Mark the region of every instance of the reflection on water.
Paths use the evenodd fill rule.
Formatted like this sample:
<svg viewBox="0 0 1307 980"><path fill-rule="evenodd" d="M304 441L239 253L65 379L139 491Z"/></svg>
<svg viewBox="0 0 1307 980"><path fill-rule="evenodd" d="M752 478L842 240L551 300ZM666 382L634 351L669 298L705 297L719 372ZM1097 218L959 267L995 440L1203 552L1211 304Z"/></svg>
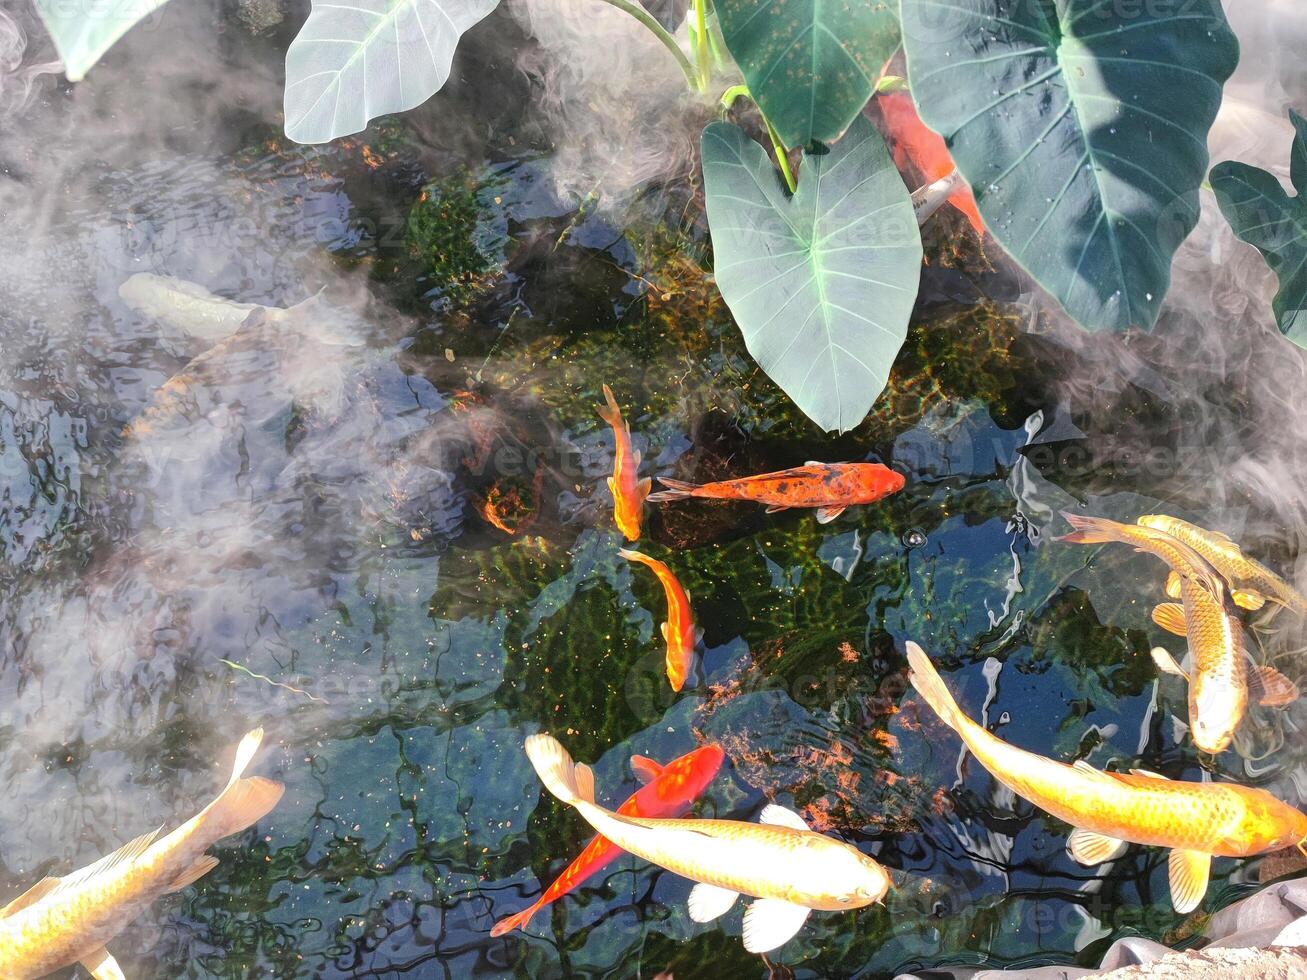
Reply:
<svg viewBox="0 0 1307 980"><path fill-rule="evenodd" d="M868 424L840 439L821 438L753 366L703 270L704 232L690 186L678 177L607 211L566 196L536 135L512 129L525 82L504 66L438 104L328 149L290 148L226 90L208 101L200 138L181 150L123 105L118 141L98 159L69 134L91 99L37 104L23 121L4 191L0 296L0 745L0 895L93 858L207 799L216 757L256 723L270 731L264 770L289 786L284 802L198 886L149 910L113 946L128 976L231 977L766 975L740 947L738 910L709 928L688 921L688 882L624 858L516 933L490 939L493 921L529 905L591 832L542 793L520 743L544 727L595 768L602 797L616 803L632 791L631 754L668 760L712 739L729 761L703 799L702 813L746 819L777 796L896 871L887 907L817 916L778 957L808 976L880 976L915 964L1095 961L1104 944L1130 931L1174 940L1186 928L1169 909L1162 851L1135 848L1111 865L1087 871L1065 853L1066 828L1001 789L905 692L902 646L911 637L932 652L964 704L1010 741L1040 752L1201 778L1182 731L1183 692L1157 678L1147 651L1165 638L1147 618L1162 582L1146 556L1058 546L1059 510L1079 505L1114 518L1171 509L1242 535L1249 549L1292 570L1276 474L1292 470L1246 380L1270 378L1279 398L1295 376L1274 336L1247 328L1240 341L1196 366L1188 352L1213 340L1209 326L1178 317L1154 340L1085 339L1037 308L1024 283L946 213L931 227L923 302L891 385ZM909 474L904 492L821 527L808 515L702 501L650 510L642 549L674 566L705 632L699 684L674 697L662 677L661 598L619 558L605 485L611 436L594 411L604 381L619 394L650 473L713 479L821 460L879 459ZM337 343L318 320L254 317L217 345L128 308L116 291L135 272L177 276L242 301L289 308L325 287L322 312L347 319L358 343ZM1297 799L1299 708L1252 714L1246 744L1207 767ZM1256 862L1217 861L1212 901L1226 901L1256 875ZM1271 656L1302 646L1297 623L1258 634ZM82 160L77 170L17 166L40 148ZM1284 393L1286 425L1305 417Z"/></svg>

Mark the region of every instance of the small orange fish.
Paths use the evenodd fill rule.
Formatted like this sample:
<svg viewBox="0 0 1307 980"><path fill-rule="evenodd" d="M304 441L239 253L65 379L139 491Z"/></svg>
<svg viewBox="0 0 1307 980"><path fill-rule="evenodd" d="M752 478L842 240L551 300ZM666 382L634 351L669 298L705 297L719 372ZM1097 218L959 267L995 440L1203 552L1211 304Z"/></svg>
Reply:
<svg viewBox="0 0 1307 980"><path fill-rule="evenodd" d="M614 521L628 541L639 539L643 503L651 488L650 478L637 479L641 453L632 450L629 424L624 421L611 389L605 384L602 388L607 405L598 409L600 417L612 427L615 445L613 474L606 482L614 500Z"/></svg>
<svg viewBox="0 0 1307 980"><path fill-rule="evenodd" d="M668 619L660 627L667 646L666 655L667 676L673 690L680 692L693 666L694 652L698 637L693 621L690 604L690 597L665 563L633 550L620 549L619 554L628 560L644 564L654 572L663 586L668 606Z"/></svg>
<svg viewBox="0 0 1307 980"><path fill-rule="evenodd" d="M703 792L719 770L724 760L724 751L719 747L709 743L662 766L647 757L631 756L631 768L644 786L629 797L614 813L623 816L648 817L680 817L689 812L692 804ZM600 836L595 836L581 853L529 908L498 921L491 930L491 937L497 937L517 928L525 928L532 916L543 907L559 899L620 856L622 849Z"/></svg>
<svg viewBox="0 0 1307 980"><path fill-rule="evenodd" d="M916 167L929 184L951 174L956 169L944 139L927 127L918 116L910 93L905 90L879 93L877 102L886 126L896 165L901 170L909 163ZM964 182L948 198L949 202L965 215L976 232L983 236L985 228L970 187Z"/></svg>
<svg viewBox="0 0 1307 980"><path fill-rule="evenodd" d="M903 475L877 463L829 463L809 462L799 467L732 480L699 485L659 477L660 481L667 489L648 495L649 502L661 502L696 497L752 501L768 504L767 513L793 508L817 508L817 521L826 523L838 517L848 506L873 503L902 489L905 484Z"/></svg>

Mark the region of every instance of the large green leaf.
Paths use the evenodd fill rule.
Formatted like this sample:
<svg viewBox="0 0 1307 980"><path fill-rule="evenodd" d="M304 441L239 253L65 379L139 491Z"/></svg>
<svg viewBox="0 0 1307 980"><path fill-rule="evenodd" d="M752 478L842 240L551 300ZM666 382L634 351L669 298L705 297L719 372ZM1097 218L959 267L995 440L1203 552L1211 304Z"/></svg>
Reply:
<svg viewBox="0 0 1307 980"><path fill-rule="evenodd" d="M311 14L286 54L285 133L290 139L304 143L319 143L362 130L373 117L416 107L437 91L447 79L460 35L495 9L497 0L313 0Z"/></svg>
<svg viewBox="0 0 1307 980"><path fill-rule="evenodd" d="M714 5L727 47L746 79L751 95L788 147L803 147L813 140L831 143L840 137L869 99L881 67L899 45L897 3L890 0L716 0Z"/></svg>
<svg viewBox="0 0 1307 980"><path fill-rule="evenodd" d="M1217 0L1152 0L1118 3L1107 0L902 0L902 24L911 88L924 123L945 137L960 172L972 185L980 211L994 237L1082 324L1090 329L1152 327L1169 284L1172 255L1198 221L1198 191L1207 163L1206 135L1221 102L1222 87L1238 61L1238 46Z"/></svg>
<svg viewBox="0 0 1307 980"><path fill-rule="evenodd" d="M714 122L703 131L702 148L706 200L714 252L716 282L758 364L812 420L826 430L848 431L862 420L886 384L891 365L903 341L919 285L922 248L912 201L877 130L861 117L829 152L804 153L797 193L790 199L766 152L733 124Z"/></svg>
<svg viewBox="0 0 1307 980"><path fill-rule="evenodd" d="M71 3L66 0L36 0L36 7L64 65L67 78L74 82L82 80L87 72L117 40L142 19L163 5L168 0L88 0L84 3Z"/></svg>
<svg viewBox="0 0 1307 980"><path fill-rule="evenodd" d="M1307 121L1291 109L1289 114L1296 131L1291 154L1290 180L1297 194L1290 198L1275 176L1264 170L1239 162L1224 162L1213 168L1210 180L1220 208L1237 236L1259 250L1278 277L1280 286L1272 305L1280 330L1294 343L1307 348Z"/></svg>

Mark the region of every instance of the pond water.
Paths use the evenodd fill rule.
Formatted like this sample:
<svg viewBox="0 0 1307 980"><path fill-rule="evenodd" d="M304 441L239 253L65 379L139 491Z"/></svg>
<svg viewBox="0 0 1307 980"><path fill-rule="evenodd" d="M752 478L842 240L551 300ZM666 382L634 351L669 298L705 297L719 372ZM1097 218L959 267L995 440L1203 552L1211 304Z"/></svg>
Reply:
<svg viewBox="0 0 1307 980"><path fill-rule="evenodd" d="M258 770L287 783L284 802L252 832L219 848L222 865L194 888L158 902L111 944L128 977L766 977L769 966L740 948L738 909L710 927L689 922L687 881L626 857L512 934L490 938L492 923L527 906L589 839L589 828L544 793L521 749L525 735L546 729L596 768L601 797L615 804L633 790L632 753L665 761L712 740L728 758L700 812L748 820L773 799L881 860L897 877L884 907L816 916L772 960L802 977L876 977L941 964L1094 963L1112 940L1131 933L1181 943L1203 923L1170 911L1163 851L1135 847L1114 864L1087 871L1065 853L1066 828L1003 790L905 688L905 640L930 650L966 709L1015 743L1043 754L1253 783L1301 803L1307 707L1254 713L1234 752L1199 760L1183 733L1184 689L1156 675L1148 649L1170 640L1149 621L1164 572L1147 556L1056 543L1063 508L1127 519L1162 509L1229 532L1260 558L1293 573L1302 542L1307 405L1301 356L1266 326L1267 272L1234 244L1212 207L1178 263L1176 295L1153 337L1095 337L1063 324L1026 281L949 210L927 226L924 292L889 388L866 423L843 437L823 437L754 366L713 286L697 180L676 149L707 112L682 106L664 159L616 150L589 173L605 133L566 128L586 113L512 51L537 52L504 9L467 37L448 90L420 109L324 148L295 147L279 135L280 56L305 11L182 0L123 42L76 90L47 81L7 123L0 182L0 896L89 861L209 800L241 733L261 723L269 736ZM907 475L902 493L819 526L810 514L702 502L648 508L642 550L673 565L704 632L700 671L678 696L661 677L663 596L651 577L620 559L606 488L612 437L595 412L604 382L618 395L649 473L703 481L822 460L880 460ZM228 340L204 339L126 306L117 288L138 271L178 277L239 301L288 308L323 290L309 316L249 323ZM1283 169L1288 144L1277 106L1258 100L1233 105L1214 136L1229 154ZM1216 860L1208 912L1255 886L1260 862ZM1292 677L1303 627L1284 615L1255 635ZM1246 71L1232 93L1264 93L1274 59ZM1290 103L1303 79L1276 75ZM597 70L570 80L591 92Z"/></svg>

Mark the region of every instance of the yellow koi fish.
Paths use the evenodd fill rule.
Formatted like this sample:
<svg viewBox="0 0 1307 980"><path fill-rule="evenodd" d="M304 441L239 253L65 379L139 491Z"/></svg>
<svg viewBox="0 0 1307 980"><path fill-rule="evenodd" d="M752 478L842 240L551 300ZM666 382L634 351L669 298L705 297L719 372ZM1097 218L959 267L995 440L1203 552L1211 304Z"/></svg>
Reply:
<svg viewBox="0 0 1307 980"><path fill-rule="evenodd" d="M598 409L600 417L611 426L614 436L614 462L613 475L606 480L614 501L614 521L627 540L634 541L639 539L643 504L650 492L651 482L649 478L638 479L640 453L632 450L629 423L625 423L611 389L605 384L602 389L607 405Z"/></svg>
<svg viewBox="0 0 1307 980"><path fill-rule="evenodd" d="M666 644L666 671L672 690L680 692L692 668L696 643L698 638L691 613L690 598L666 564L636 551L619 548L619 554L628 560L642 563L652 570L663 586L668 606L668 618L661 626L661 632Z"/></svg>
<svg viewBox="0 0 1307 980"><path fill-rule="evenodd" d="M911 684L945 724L956 732L973 755L1000 782L1021 797L1074 827L1067 846L1073 858L1083 865L1094 865L1118 857L1126 842L1171 848L1168 877L1175 911L1185 914L1197 908L1206 893L1212 856L1243 857L1302 843L1307 837L1307 816L1262 790L1229 783L1182 783L1142 770L1120 773L1097 770L1082 760L1070 766L1008 744L963 714L924 650L910 641L907 645Z"/></svg>
<svg viewBox="0 0 1307 980"><path fill-rule="evenodd" d="M890 885L887 873L877 862L851 846L810 830L800 816L775 804L765 807L759 824L728 820L643 818L616 814L594 803L593 775L587 765L576 765L561 744L548 734L535 734L526 740L526 752L547 790L573 808L606 840L641 858L697 882L689 897L689 914L695 922L709 922L724 914L741 894L756 898L745 911L743 931L744 949L758 954L777 948L796 935L813 909L835 911L856 909L882 900Z"/></svg>
<svg viewBox="0 0 1307 980"><path fill-rule="evenodd" d="M1209 531L1177 518L1166 515L1143 515L1136 520L1139 525L1163 531L1192 548L1208 560L1229 582L1232 600L1242 608L1253 610L1260 608L1269 599L1301 615L1307 615L1307 597L1282 578L1263 565L1245 556L1234 541L1222 533ZM1177 583L1168 578L1168 594L1178 598Z"/></svg>
<svg viewBox="0 0 1307 980"><path fill-rule="evenodd" d="M1247 654L1244 647L1242 627L1236 617L1225 608L1225 589L1215 569L1193 549L1162 531L1137 525L1127 525L1102 518L1063 514L1076 530L1059 540L1081 543L1124 542L1164 560L1178 576L1183 606L1178 612L1166 605L1154 611L1154 619L1166 629L1187 637L1193 667L1188 690L1189 726L1196 747L1215 754L1227 748L1246 711L1248 699Z"/></svg>
<svg viewBox="0 0 1307 980"><path fill-rule="evenodd" d="M183 889L213 869L219 860L204 853L215 842L244 830L272 810L284 792L283 784L259 777L241 778L262 741L262 729L247 734L238 748L232 777L223 792L204 810L160 841L158 831L142 836L107 857L64 878L47 877L0 910L0 976L8 980L30 980L80 962L96 980L123 980L122 971L104 947L158 897Z"/></svg>

